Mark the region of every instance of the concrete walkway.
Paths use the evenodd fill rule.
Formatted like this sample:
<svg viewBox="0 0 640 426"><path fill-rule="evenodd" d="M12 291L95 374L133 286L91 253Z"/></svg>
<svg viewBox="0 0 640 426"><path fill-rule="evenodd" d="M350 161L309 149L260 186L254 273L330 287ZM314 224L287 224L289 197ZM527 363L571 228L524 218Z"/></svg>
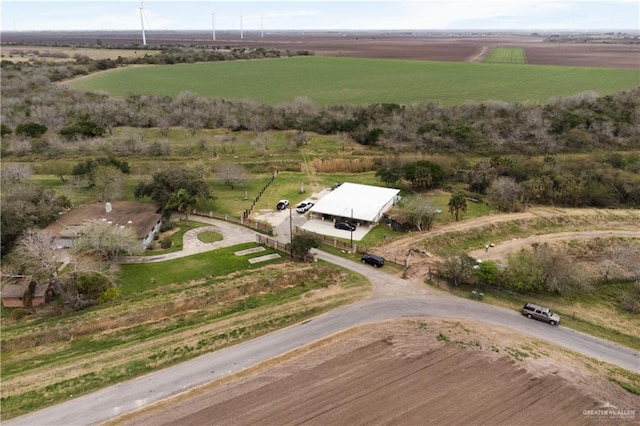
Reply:
<svg viewBox="0 0 640 426"><path fill-rule="evenodd" d="M257 232L239 225L211 218L199 216L190 216L189 220L208 224L208 226L196 228L185 233L183 239L183 249L179 251L151 256L129 256L121 258L120 263L148 263L164 261L188 256L221 248L248 242L255 242L256 238ZM223 236L222 240L210 243L204 243L197 238L197 235L207 231L211 231L219 233ZM184 214L174 214L170 219L175 222L184 220Z"/></svg>

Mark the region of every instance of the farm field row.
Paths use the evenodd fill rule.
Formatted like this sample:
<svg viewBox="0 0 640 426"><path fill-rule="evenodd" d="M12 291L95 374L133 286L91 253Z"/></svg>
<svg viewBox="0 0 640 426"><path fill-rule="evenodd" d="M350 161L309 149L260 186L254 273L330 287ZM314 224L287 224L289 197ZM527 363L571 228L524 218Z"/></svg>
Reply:
<svg viewBox="0 0 640 426"><path fill-rule="evenodd" d="M484 63L496 63L519 64L523 64L527 63L526 56L524 49L520 48L497 47L490 50L485 56L483 60Z"/></svg>
<svg viewBox="0 0 640 426"><path fill-rule="evenodd" d="M393 103L406 104L429 101L449 105L456 105L472 101L502 100L512 102L547 102L551 97L568 96L587 91L610 94L640 85L640 77L636 70L547 66L533 66L521 64L483 64L327 57L298 57L289 59L130 67L97 74L68 82L68 86L87 91L105 91L113 96L126 96L132 94L166 95L174 97L185 90L209 97L245 98L271 104L288 102L300 97L309 98L319 105L342 104Z"/></svg>

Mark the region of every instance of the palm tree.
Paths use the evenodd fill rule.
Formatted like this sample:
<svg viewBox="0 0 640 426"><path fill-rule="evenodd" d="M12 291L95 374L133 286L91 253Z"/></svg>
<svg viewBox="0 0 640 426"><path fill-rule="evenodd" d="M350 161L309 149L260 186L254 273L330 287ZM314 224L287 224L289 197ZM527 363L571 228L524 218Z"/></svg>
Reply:
<svg viewBox="0 0 640 426"><path fill-rule="evenodd" d="M190 210L194 207L197 201L195 196L189 194L187 190L181 187L179 190L173 193L165 205L165 209L174 209L185 214L185 218L187 226L189 225L189 218L188 214Z"/></svg>
<svg viewBox="0 0 640 426"><path fill-rule="evenodd" d="M461 214L467 211L467 202L464 196L460 194L454 194L451 198L448 203L449 211L455 217L455 221L459 221Z"/></svg>

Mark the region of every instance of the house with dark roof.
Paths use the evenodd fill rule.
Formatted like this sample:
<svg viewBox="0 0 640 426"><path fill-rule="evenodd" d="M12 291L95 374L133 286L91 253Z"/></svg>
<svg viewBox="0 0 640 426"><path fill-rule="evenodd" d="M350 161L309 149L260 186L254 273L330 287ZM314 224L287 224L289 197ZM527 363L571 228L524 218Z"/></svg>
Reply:
<svg viewBox="0 0 640 426"><path fill-rule="evenodd" d="M154 203L145 203L129 201L115 201L114 202L87 204L74 207L68 211L61 214L55 222L49 225L46 229L54 234L57 248L68 248L72 246L74 240L80 236L87 225L95 221L104 221L115 226L122 226L132 228L144 247L149 246L153 241L154 237L159 231L162 224L162 215L160 211L160 206Z"/></svg>

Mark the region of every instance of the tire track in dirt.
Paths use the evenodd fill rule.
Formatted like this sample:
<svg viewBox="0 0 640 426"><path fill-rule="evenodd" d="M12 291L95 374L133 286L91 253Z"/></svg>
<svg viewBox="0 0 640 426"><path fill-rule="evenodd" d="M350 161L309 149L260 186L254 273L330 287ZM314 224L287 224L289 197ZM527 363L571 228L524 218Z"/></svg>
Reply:
<svg viewBox="0 0 640 426"><path fill-rule="evenodd" d="M468 59L467 62L478 63L476 62L481 62L488 51L488 47L486 46L482 46L479 52L473 56Z"/></svg>
<svg viewBox="0 0 640 426"><path fill-rule="evenodd" d="M638 229L640 229L640 211L632 210L610 210L588 209L574 209L556 208L536 207L520 213L510 213L490 215L436 227L428 231L412 234L379 247L378 251L386 253L407 254L410 249L419 249L419 243L429 238L442 235L453 232L459 232L479 228L490 225L540 218L552 220L552 219L562 217L593 217L597 215L606 215L620 217L625 216L627 220L638 221Z"/></svg>
<svg viewBox="0 0 640 426"><path fill-rule="evenodd" d="M540 243L561 239L568 240L576 238L604 238L612 232L618 236L636 238L640 233L640 210L588 209L545 207L533 207L524 212L514 213L503 213L479 217L436 227L428 231L412 234L375 248L370 251L389 259L407 259L412 252L408 268L404 271L404 278L419 277L423 278L429 273L429 269L441 260L440 257L424 251L424 241L434 237L445 235L454 232L462 232L489 226L538 219L546 219L553 224L564 221L568 221L572 218L586 218L594 222L594 229L589 231L582 230L558 233L536 234L520 241L523 247L535 242ZM486 255L484 248L468 253L476 258L479 253ZM516 241L511 244L511 250L517 250ZM499 252L493 248L489 251ZM504 242L499 244L504 247Z"/></svg>

